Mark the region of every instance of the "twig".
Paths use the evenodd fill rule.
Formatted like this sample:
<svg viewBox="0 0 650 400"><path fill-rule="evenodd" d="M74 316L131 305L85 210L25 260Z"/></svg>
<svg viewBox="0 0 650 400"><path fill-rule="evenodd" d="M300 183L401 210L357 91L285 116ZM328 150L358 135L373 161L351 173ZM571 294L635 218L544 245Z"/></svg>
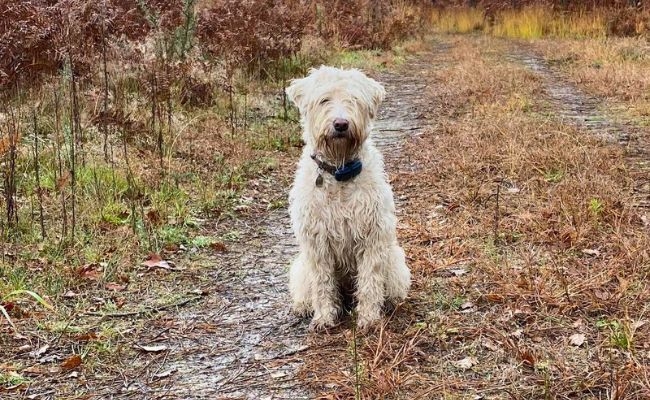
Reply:
<svg viewBox="0 0 650 400"><path fill-rule="evenodd" d="M259 361L269 361L286 358L287 357L292 356L298 353L302 352L311 348L311 346L301 346L301 347L279 354L275 356L271 357L261 360Z"/></svg>
<svg viewBox="0 0 650 400"><path fill-rule="evenodd" d="M494 244L497 245L499 239L498 234L500 218L499 202L500 190L502 179L498 179L494 181L497 183L495 198L496 198L495 206L494 225L493 229L494 239Z"/></svg>
<svg viewBox="0 0 650 400"><path fill-rule="evenodd" d="M415 126L417 127L409 127L397 129L378 129L379 132L397 132L410 131L419 130L423 128L419 126Z"/></svg>
<svg viewBox="0 0 650 400"><path fill-rule="evenodd" d="M204 296L194 296L175 303L173 303L156 307L148 307L143 310L128 312L102 313L103 312L88 312L83 315L100 316L104 319L109 318L117 318L133 316L150 313L156 313L170 308L179 307L202 298Z"/></svg>

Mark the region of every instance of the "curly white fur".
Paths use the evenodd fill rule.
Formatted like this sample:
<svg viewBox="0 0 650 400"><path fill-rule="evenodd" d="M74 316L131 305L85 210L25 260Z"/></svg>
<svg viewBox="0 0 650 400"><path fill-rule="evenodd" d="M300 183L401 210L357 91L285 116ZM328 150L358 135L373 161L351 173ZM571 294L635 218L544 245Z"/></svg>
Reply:
<svg viewBox="0 0 650 400"><path fill-rule="evenodd" d="M341 307L341 286L352 283L357 304L357 326L363 329L378 321L385 301L396 302L405 298L410 285L410 271L406 265L404 252L397 242L395 209L392 191L385 174L382 155L374 145L371 137L372 121L385 94L383 86L354 68L346 70L323 66L317 69L312 69L307 77L293 81L285 91L300 110L305 145L289 198L289 208L294 232L299 244L299 254L290 267L289 285L293 300L293 311L305 315L313 311L312 330L335 326ZM311 154L317 154L320 159L337 167L352 159L359 158L363 165L361 173L349 181L339 182L329 173L320 171ZM337 130L332 126L335 120L349 121L349 128L343 137L336 137ZM315 185L319 173L323 178L322 185Z"/></svg>

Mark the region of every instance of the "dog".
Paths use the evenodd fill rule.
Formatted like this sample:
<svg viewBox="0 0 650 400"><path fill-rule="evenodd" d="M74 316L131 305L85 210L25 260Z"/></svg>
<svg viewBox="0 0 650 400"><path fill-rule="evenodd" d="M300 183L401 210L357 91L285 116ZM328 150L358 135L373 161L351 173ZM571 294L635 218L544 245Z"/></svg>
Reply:
<svg viewBox="0 0 650 400"><path fill-rule="evenodd" d="M395 208L392 191L384 169L383 157L372 141L372 122L385 95L385 87L356 69L342 69L326 66L310 70L306 77L292 80L286 91L287 96L299 109L305 145L297 169L294 182L289 194L289 211L294 233L299 245L299 253L290 266L289 287L293 302L292 310L299 315L306 316L313 313L310 330L321 330L335 326L343 307L344 294L352 293L357 313L356 323L358 329L368 329L380 320L384 305L394 305L406 298L412 276L406 264L405 255L397 240Z"/></svg>

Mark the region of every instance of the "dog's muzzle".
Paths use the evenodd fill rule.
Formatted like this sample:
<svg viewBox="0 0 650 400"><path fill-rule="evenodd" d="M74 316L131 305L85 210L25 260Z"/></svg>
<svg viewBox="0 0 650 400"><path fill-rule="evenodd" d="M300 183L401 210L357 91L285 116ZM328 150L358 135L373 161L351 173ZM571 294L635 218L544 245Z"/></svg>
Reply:
<svg viewBox="0 0 650 400"><path fill-rule="evenodd" d="M332 124L333 129L329 134L331 138L337 139L346 138L350 136L349 129L349 120L341 118L335 118Z"/></svg>

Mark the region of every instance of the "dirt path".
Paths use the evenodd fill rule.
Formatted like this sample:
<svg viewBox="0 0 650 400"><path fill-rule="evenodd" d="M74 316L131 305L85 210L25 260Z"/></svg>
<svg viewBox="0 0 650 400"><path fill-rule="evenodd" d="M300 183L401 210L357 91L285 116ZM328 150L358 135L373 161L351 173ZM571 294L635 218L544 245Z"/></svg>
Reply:
<svg viewBox="0 0 650 400"><path fill-rule="evenodd" d="M306 343L308 321L298 319L289 313L289 298L286 279L286 267L297 251L287 212L284 208L266 214L262 219L238 222L239 226L228 228L241 232L241 240L231 246L212 271L209 278L217 289L200 306L180 314L176 324L185 328L175 330L175 335L166 335L165 343L171 350L163 361L154 366L150 366L140 379L130 382L123 391L125 395L145 394L157 398L202 399L228 398L245 399L309 399L309 395L295 376L302 363L301 354L310 348ZM388 95L376 123L376 142L386 156L389 172L398 156L400 144L404 136L417 134L425 124L424 99L425 87L420 76L431 67L435 54L429 53L409 60L399 73L383 72L374 76L385 85ZM170 374L174 379L159 380L155 377ZM283 186L281 190L285 197L289 187Z"/></svg>

